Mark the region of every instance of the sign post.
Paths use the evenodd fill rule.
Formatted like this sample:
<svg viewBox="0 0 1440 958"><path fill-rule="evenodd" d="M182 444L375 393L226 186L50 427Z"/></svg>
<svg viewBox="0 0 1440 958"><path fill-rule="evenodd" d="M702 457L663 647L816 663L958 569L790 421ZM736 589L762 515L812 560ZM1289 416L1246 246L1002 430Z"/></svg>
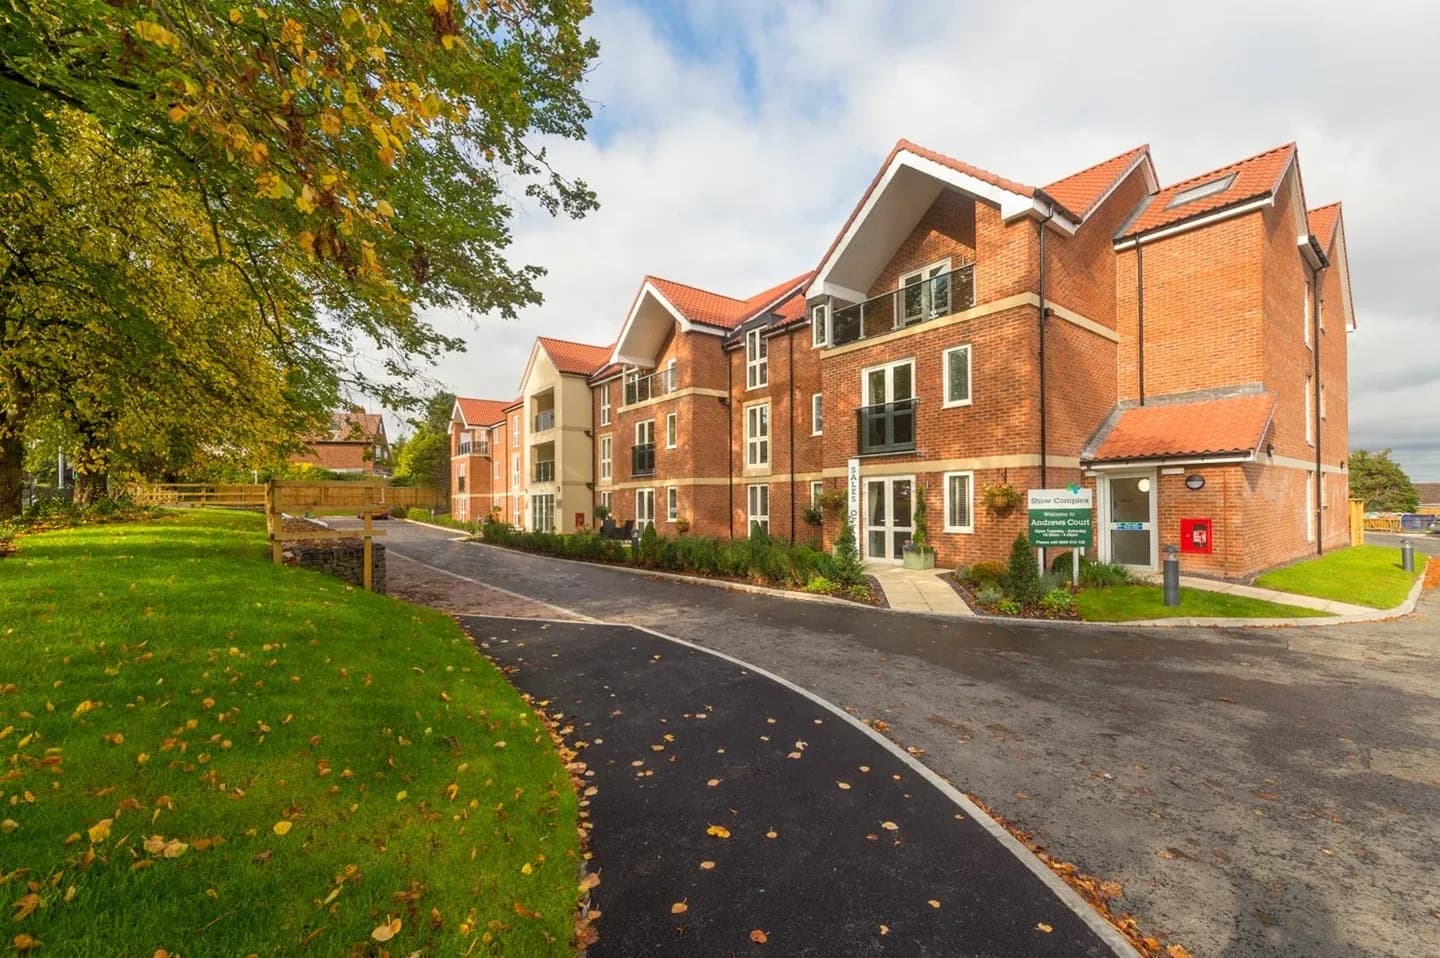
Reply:
<svg viewBox="0 0 1440 958"><path fill-rule="evenodd" d="M847 516L855 538L857 550L862 539L859 528L860 488L860 458L850 458L847 463Z"/></svg>
<svg viewBox="0 0 1440 958"><path fill-rule="evenodd" d="M1093 542L1093 494L1090 489L1073 485L1063 489L1033 489L1028 491L1028 535L1032 546L1041 548L1068 547L1072 549L1072 584L1079 585L1080 549L1090 547Z"/></svg>

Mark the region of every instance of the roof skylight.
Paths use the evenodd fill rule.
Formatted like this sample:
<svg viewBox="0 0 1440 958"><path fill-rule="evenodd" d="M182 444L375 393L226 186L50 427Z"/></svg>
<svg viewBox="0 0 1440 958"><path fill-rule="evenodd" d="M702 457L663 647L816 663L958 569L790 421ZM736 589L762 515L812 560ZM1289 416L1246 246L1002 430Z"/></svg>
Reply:
<svg viewBox="0 0 1440 958"><path fill-rule="evenodd" d="M1186 189L1175 194L1167 205L1167 209L1171 209L1223 192L1228 189L1235 179L1236 174L1232 172L1226 176Z"/></svg>

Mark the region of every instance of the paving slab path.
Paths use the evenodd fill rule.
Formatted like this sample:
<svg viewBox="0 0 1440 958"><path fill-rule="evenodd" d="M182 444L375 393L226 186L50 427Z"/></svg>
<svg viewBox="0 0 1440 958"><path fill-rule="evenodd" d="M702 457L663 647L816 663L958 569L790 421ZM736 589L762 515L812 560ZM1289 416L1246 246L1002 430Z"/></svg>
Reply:
<svg viewBox="0 0 1440 958"><path fill-rule="evenodd" d="M592 868L603 880L594 893L600 939L591 956L768 954L810 956L1112 956L1117 952L1021 858L927 777L861 728L793 689L709 652L626 626L462 616L461 621L494 661L515 669L510 678L571 730L566 741L580 750L596 793L590 798ZM1076 903L1095 924L1101 923L1087 905Z"/></svg>

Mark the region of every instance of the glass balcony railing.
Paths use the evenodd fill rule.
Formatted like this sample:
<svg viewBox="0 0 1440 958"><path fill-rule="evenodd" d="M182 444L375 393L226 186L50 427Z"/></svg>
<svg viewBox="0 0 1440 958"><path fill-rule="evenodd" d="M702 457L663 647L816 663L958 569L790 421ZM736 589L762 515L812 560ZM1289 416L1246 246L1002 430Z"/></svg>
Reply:
<svg viewBox="0 0 1440 958"><path fill-rule="evenodd" d="M915 407L917 399L911 398L891 403L862 407L857 411L858 433L858 448L861 455L868 455L910 452L916 450L916 424Z"/></svg>
<svg viewBox="0 0 1440 958"><path fill-rule="evenodd" d="M632 459L632 476L646 476L655 474L655 443L647 443L633 446L631 451Z"/></svg>
<svg viewBox="0 0 1440 958"><path fill-rule="evenodd" d="M912 324L930 320L973 307L975 303L974 263L970 263L948 272L923 279L857 304L835 308L831 314L830 345L836 346L871 338Z"/></svg>
<svg viewBox="0 0 1440 958"><path fill-rule="evenodd" d="M555 478L555 462L551 459L546 461L538 461L532 464L532 482L545 483L553 482Z"/></svg>
<svg viewBox="0 0 1440 958"><path fill-rule="evenodd" d="M539 412L533 417L533 428L535 432L540 432L554 428L555 424L555 411L552 409Z"/></svg>
<svg viewBox="0 0 1440 958"><path fill-rule="evenodd" d="M626 380L624 386L624 405L632 405L673 392L678 388L678 372L677 367L671 366L643 376L634 375Z"/></svg>
<svg viewBox="0 0 1440 958"><path fill-rule="evenodd" d="M463 456L472 455L489 456L490 452L488 442L467 440L462 440L459 444L457 454Z"/></svg>

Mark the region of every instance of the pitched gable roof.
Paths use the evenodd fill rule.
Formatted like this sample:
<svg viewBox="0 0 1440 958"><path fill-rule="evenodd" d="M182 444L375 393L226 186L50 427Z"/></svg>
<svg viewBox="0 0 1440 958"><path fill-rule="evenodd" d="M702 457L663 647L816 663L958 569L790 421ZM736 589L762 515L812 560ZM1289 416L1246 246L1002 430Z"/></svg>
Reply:
<svg viewBox="0 0 1440 958"><path fill-rule="evenodd" d="M1280 185L1285 174L1296 155L1296 148L1293 142L1162 188L1138 209L1136 215L1119 231L1117 241L1130 238L1250 201L1273 195ZM1211 184L1223 184L1220 189L1187 202L1182 194Z"/></svg>
<svg viewBox="0 0 1440 958"><path fill-rule="evenodd" d="M1255 393L1250 395L1135 407L1124 410L1109 432L1101 438L1098 447L1085 461L1096 463L1228 455L1249 455L1256 452L1270 423L1276 401L1272 394Z"/></svg>
<svg viewBox="0 0 1440 958"><path fill-rule="evenodd" d="M354 410L334 412L331 417L330 431L311 437L310 442L322 442L343 443L347 442L368 443L384 437L383 415Z"/></svg>
<svg viewBox="0 0 1440 958"><path fill-rule="evenodd" d="M1043 192L1068 209L1076 211L1083 221L1118 183L1120 179L1129 173L1137 163L1148 161L1149 145L1145 144L1058 180L1043 187Z"/></svg>
<svg viewBox="0 0 1440 958"><path fill-rule="evenodd" d="M589 376L609 362L612 346L599 346L546 337L537 337L537 342L550 358L559 373Z"/></svg>
<svg viewBox="0 0 1440 958"><path fill-rule="evenodd" d="M645 280L655 287L668 302L689 321L729 331L770 307L808 282L813 273L808 271L744 299L738 299L658 277L648 275Z"/></svg>
<svg viewBox="0 0 1440 958"><path fill-rule="evenodd" d="M1307 220L1310 233L1320 245L1321 249L1328 252L1330 248L1340 216L1341 204L1337 202L1307 212Z"/></svg>
<svg viewBox="0 0 1440 958"><path fill-rule="evenodd" d="M457 397L456 404L465 426L489 426L504 419L504 412L510 402L504 400L497 400Z"/></svg>

